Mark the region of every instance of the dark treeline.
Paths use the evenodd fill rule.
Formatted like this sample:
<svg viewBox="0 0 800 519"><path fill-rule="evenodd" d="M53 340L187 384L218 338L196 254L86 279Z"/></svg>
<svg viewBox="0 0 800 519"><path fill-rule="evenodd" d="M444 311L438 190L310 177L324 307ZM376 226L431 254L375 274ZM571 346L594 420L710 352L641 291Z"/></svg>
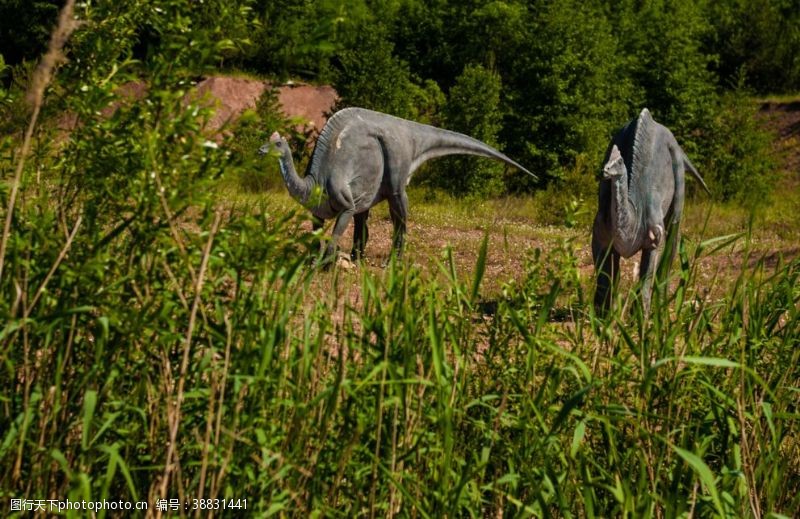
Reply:
<svg viewBox="0 0 800 519"><path fill-rule="evenodd" d="M768 172L767 139L753 124L747 95L794 92L800 88L800 1L768 1L608 0L505 1L449 0L312 0L300 1L208 0L193 4L194 25L212 29L232 43L219 67L247 70L272 77L332 83L341 94L341 106L358 105L468 133L496 145L540 174L540 186L525 176L505 172L491 164L447 160L437 163L427 176L429 181L454 193L487 196L507 192L526 192L550 183L560 184L580 164L596 169L610 135L644 106L672 129L693 160L702 167L717 197L763 199ZM11 66L36 57L42 50L59 1L24 2L12 0L0 7L0 51ZM142 15L134 36L133 56L147 66L149 56L160 49L158 21ZM120 2L119 15L142 9L129 2Z"/></svg>

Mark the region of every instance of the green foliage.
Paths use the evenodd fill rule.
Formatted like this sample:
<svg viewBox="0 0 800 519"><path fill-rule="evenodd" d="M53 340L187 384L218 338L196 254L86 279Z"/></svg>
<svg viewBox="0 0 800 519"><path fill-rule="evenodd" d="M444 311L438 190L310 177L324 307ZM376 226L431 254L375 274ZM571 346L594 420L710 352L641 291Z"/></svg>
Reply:
<svg viewBox="0 0 800 519"><path fill-rule="evenodd" d="M586 229L590 229L597 209L597 200L598 182L596 178L597 164L593 157L582 154L576 157L575 165L561 170L558 180L549 183L544 189L538 190L531 195L534 209L530 219L538 224L547 225L564 225Z"/></svg>
<svg viewBox="0 0 800 519"><path fill-rule="evenodd" d="M627 57L625 73L642 91L642 100L657 120L671 129L689 155L694 157L698 150L699 144L694 137L700 131L711 130L718 98L715 89L715 77L709 70L714 56L702 53L701 42L711 31L711 26L696 3L675 0L642 3L633 1L623 3L618 10L614 10L615 31L620 39L620 45ZM634 114L629 114L628 119L639 112L642 106L634 106Z"/></svg>
<svg viewBox="0 0 800 519"><path fill-rule="evenodd" d="M771 146L773 137L759 126L756 116L756 107L742 91L728 93L723 96L717 116L713 122L712 135L705 139L703 148L710 160L704 160L710 174L706 178L714 196L722 200L739 202L751 207L764 205L768 202L777 167Z"/></svg>
<svg viewBox="0 0 800 519"><path fill-rule="evenodd" d="M352 48L353 35L360 33L370 21L374 24L374 17L362 1L342 2L335 0L310 0L299 2L292 0L279 0L272 2L260 2L254 7L261 24L254 34L255 45L246 62L248 66L285 78L294 75L327 81L331 79L331 60L345 49Z"/></svg>
<svg viewBox="0 0 800 519"><path fill-rule="evenodd" d="M283 188L284 184L277 161L258 156L258 149L267 142L272 133L276 131L287 139L293 152L295 161L299 169L310 158L309 145L310 132L302 133L297 129L302 127L300 121L288 120L281 111L277 89L267 88L258 100L254 111L246 113L237 121L232 129L233 137L230 143L230 150L237 161L240 173L239 184L246 192L261 192L276 188Z"/></svg>
<svg viewBox="0 0 800 519"><path fill-rule="evenodd" d="M335 85L340 98L337 108L349 106L357 106L391 114L403 118L416 119L418 114L436 112L441 101L441 94L436 83L428 82L420 86L413 80L407 64L394 58L392 43L388 40L385 29L380 25L358 35L353 48L344 51L339 55L340 62L336 77Z"/></svg>
<svg viewBox="0 0 800 519"><path fill-rule="evenodd" d="M451 88L445 110L444 122L447 128L473 137L493 146L497 146L497 135L501 127L501 114L499 110L500 94L502 86L498 75L480 66L467 66ZM503 165L487 159L483 160L472 157L451 157L441 161L441 165L434 173L434 183L454 195L484 198L500 194L503 189Z"/></svg>
<svg viewBox="0 0 800 519"><path fill-rule="evenodd" d="M746 74L747 86L761 93L796 93L800 87L800 4L795 0L759 0L755 1L730 0L723 2L708 2L705 7L709 21L714 27L714 32L709 39L709 52L719 56L717 67L723 86L735 85L741 73Z"/></svg>
<svg viewBox="0 0 800 519"><path fill-rule="evenodd" d="M515 49L515 58L508 74L515 93L502 135L512 155L543 177L557 178L562 167L573 165L577 152L586 152L593 156L602 155L612 130L628 117L627 110L634 92L630 78L624 72L624 52L615 39L616 30L596 3L565 0L557 2L543 2L529 29L531 36L520 48ZM529 190L532 186L532 178L516 175L510 183L511 190Z"/></svg>
<svg viewBox="0 0 800 519"><path fill-rule="evenodd" d="M45 51L50 33L56 23L58 11L63 2L56 0L4 0L0 5L0 48L7 62L11 65L21 64L24 60L35 60Z"/></svg>

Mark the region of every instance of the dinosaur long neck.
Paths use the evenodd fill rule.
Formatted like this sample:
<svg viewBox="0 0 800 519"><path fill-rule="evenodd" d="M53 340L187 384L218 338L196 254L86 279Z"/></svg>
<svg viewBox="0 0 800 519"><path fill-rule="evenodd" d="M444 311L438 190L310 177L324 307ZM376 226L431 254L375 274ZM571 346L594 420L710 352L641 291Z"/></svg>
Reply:
<svg viewBox="0 0 800 519"><path fill-rule="evenodd" d="M637 230L637 226L636 210L629 196L628 181L629 174L626 167L624 173L612 180L611 199L612 229L615 243L624 248L636 246L635 241L638 235Z"/></svg>
<svg viewBox="0 0 800 519"><path fill-rule="evenodd" d="M279 164L282 176L285 182L290 195L302 204L306 204L310 197L313 188L314 180L312 176L300 177L295 168L291 152L287 149L281 156L279 160Z"/></svg>
<svg viewBox="0 0 800 519"><path fill-rule="evenodd" d="M415 171L423 162L439 157L457 154L475 155L490 158L503 162L530 174L528 170L487 144L466 135L451 131L423 125L419 125L414 132L414 136L416 152L411 165L411 172Z"/></svg>

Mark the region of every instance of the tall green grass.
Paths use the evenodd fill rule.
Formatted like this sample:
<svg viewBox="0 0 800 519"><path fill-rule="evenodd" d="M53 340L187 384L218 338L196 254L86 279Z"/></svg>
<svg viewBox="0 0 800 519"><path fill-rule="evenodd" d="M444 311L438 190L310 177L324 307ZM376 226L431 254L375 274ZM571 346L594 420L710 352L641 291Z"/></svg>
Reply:
<svg viewBox="0 0 800 519"><path fill-rule="evenodd" d="M393 262L382 272L319 272L307 261L314 244L296 214L272 213L269 206L218 201L220 182L239 173L239 165L203 131L207 110L184 99L191 77L178 66L196 49L187 44L174 46L154 65L146 98L103 111L116 97L113 90L133 76L128 68L64 68L64 78L87 86L51 100L79 120L70 134L55 140L48 125L36 126L30 150L0 157L7 179L0 190L8 227L0 292L0 505L6 513L10 499L148 500L153 514L156 499L247 499L247 511L264 516L371 516L672 517L676 516L791 517L800 507L800 449L797 402L800 389L800 262L746 265L730 287L708 293L697 275L701 258L725 243L713 240L681 253L673 290L656 289L649 320L642 319L634 296L623 297L607 319L597 319L589 305L591 288L579 275L575 241L566 240L549 251L530 251L524 273L497 293L483 294L489 241L481 247L472 272L459 272L450 253L440 261L441 276L429 276L411 264ZM81 35L74 45L110 51L103 31ZM4 146L22 149L25 143L6 139ZM112 18L99 31L124 22Z"/></svg>

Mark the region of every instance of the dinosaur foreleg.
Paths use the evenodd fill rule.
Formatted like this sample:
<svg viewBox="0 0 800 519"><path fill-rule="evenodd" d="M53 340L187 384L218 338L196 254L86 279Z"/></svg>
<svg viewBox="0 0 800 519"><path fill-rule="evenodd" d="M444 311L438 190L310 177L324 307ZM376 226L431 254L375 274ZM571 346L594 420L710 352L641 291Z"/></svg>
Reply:
<svg viewBox="0 0 800 519"><path fill-rule="evenodd" d="M339 241L353 218L354 210L352 207L339 213L335 222L331 240L328 245L323 260L324 264L328 265L336 260L336 252L338 248Z"/></svg>
<svg viewBox="0 0 800 519"><path fill-rule="evenodd" d="M594 300L595 309L598 314L605 315L608 311L612 302L612 294L618 275L620 258L619 254L614 251L613 247L602 245L593 232L592 243L592 251L597 277L597 283Z"/></svg>
<svg viewBox="0 0 800 519"><path fill-rule="evenodd" d="M393 249L399 259L402 255L404 244L404 238L407 227L406 227L408 211L408 200L405 191L403 190L389 198L390 214L392 221L394 230L393 243Z"/></svg>
<svg viewBox="0 0 800 519"><path fill-rule="evenodd" d="M351 258L353 261L365 258L365 248L369 235L367 222L369 214L369 209L367 211L354 215L354 230L353 247L351 253Z"/></svg>

